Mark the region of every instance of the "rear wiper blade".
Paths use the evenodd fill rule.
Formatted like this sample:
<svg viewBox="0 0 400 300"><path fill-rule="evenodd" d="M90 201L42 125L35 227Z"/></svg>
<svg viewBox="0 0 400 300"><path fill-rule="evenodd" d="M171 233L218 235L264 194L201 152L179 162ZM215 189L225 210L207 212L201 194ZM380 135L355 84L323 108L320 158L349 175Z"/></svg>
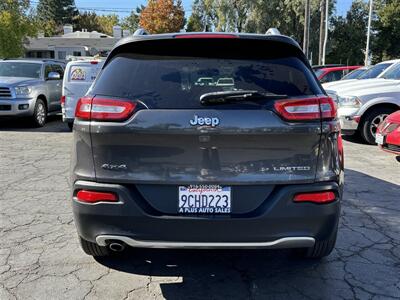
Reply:
<svg viewBox="0 0 400 300"><path fill-rule="evenodd" d="M274 99L283 99L288 97L288 95L271 93L267 92L260 92L256 90L239 90L235 91L226 91L214 92L206 93L200 96L200 103L203 105L207 105L222 104L234 102L245 101L252 101Z"/></svg>

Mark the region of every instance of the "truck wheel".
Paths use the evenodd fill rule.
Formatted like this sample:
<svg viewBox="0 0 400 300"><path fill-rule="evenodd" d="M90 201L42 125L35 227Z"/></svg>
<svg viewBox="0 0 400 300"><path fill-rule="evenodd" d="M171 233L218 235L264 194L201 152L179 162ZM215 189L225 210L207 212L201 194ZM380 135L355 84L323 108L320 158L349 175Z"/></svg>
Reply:
<svg viewBox="0 0 400 300"><path fill-rule="evenodd" d="M47 117L47 109L45 104L43 100L41 99L37 99L36 102L33 115L32 118L32 122L33 126L38 127L42 127L45 125Z"/></svg>
<svg viewBox="0 0 400 300"><path fill-rule="evenodd" d="M96 257L102 257L111 255L111 251L106 247L100 246L95 243L94 243L87 241L81 237L79 237L81 246L84 252L89 255Z"/></svg>
<svg viewBox="0 0 400 300"><path fill-rule="evenodd" d="M368 143L373 145L376 144L375 141L375 137L377 129L380 123L390 114L394 112L394 110L390 108L382 107L377 107L366 114L360 128L361 134L364 140Z"/></svg>

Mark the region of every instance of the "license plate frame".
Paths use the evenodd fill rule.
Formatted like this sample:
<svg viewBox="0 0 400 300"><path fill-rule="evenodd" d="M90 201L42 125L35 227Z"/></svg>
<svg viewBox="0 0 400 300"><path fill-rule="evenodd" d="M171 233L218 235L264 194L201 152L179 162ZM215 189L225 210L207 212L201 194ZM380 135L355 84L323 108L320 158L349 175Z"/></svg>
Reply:
<svg viewBox="0 0 400 300"><path fill-rule="evenodd" d="M213 214L211 215L230 214L232 211L232 194L230 186L210 185L190 185L186 186L178 186L178 200L177 202L178 206L177 210L178 214Z"/></svg>

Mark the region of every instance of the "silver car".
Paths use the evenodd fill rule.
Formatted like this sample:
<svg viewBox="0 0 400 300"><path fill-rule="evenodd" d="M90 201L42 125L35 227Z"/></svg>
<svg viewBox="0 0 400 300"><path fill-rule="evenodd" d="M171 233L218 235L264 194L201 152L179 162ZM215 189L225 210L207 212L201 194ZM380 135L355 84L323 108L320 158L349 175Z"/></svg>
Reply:
<svg viewBox="0 0 400 300"><path fill-rule="evenodd" d="M6 60L0 61L0 118L9 117L26 117L30 118L33 125L39 127L43 126L46 122L48 114L53 114L61 111L60 99L61 95L63 74L64 74L64 63L52 60L42 60L22 59L20 60Z"/></svg>

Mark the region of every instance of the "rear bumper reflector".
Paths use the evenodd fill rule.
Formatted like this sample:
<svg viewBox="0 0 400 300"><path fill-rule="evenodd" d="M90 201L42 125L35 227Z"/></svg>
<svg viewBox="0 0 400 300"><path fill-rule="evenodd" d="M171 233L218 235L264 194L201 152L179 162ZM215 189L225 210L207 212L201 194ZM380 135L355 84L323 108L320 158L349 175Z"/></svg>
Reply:
<svg viewBox="0 0 400 300"><path fill-rule="evenodd" d="M324 192L303 193L296 194L294 198L294 202L309 202L321 204L329 203L335 201L336 197L335 193L331 191L328 191Z"/></svg>
<svg viewBox="0 0 400 300"><path fill-rule="evenodd" d="M86 190L79 190L76 196L78 201L81 202L89 203L106 202L117 202L118 198L116 194L108 192L102 192Z"/></svg>

